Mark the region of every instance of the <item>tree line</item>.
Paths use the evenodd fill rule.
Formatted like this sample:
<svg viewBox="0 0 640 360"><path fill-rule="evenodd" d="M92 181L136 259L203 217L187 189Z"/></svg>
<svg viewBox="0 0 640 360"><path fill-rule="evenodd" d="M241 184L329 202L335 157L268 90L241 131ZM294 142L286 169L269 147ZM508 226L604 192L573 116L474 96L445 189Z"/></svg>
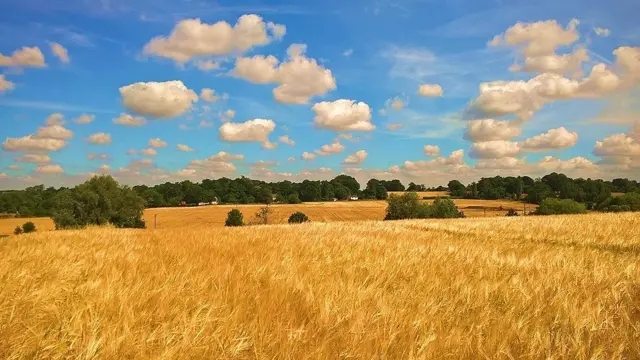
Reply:
<svg viewBox="0 0 640 360"><path fill-rule="evenodd" d="M546 198L570 199L585 204L588 210L619 211L640 210L640 204L636 204L636 198L640 191L640 185L637 181L620 178L610 181L577 178L573 179L555 172L537 179L526 176L512 177L499 176L484 178L466 185L457 180L450 181L447 187L442 186L429 188L412 182L406 187L398 180L369 180L363 190L356 179L347 175L340 175L329 181L317 181L305 180L298 183L289 181L267 182L242 177L235 179L224 178L204 180L198 183L187 181L160 184L153 186L140 185L130 188L112 184L101 190L97 190L96 185L84 185L94 180L72 188L56 188L39 185L16 191L0 191L0 213L28 217L54 216L54 209L68 209L82 215L86 211L80 208L79 203L95 201L95 193L101 191L119 194L109 202L116 207L122 201L134 203L136 209L193 205L203 202L217 201L224 204L279 203L293 203L339 200L347 200L352 196L357 196L361 199L373 199L384 200L388 198L388 192L406 191L410 192L429 191L449 191L452 198L492 199L514 199L539 204ZM628 193L623 196L611 197L615 193Z"/></svg>

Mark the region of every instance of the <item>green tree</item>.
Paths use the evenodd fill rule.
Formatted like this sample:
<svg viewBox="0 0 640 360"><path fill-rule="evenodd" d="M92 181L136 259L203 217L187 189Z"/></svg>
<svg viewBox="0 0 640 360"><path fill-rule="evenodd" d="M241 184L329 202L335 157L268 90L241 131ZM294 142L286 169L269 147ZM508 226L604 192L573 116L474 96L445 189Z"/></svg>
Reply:
<svg viewBox="0 0 640 360"><path fill-rule="evenodd" d="M15 235L19 235L23 233L23 229L18 224L14 230L13 234Z"/></svg>
<svg viewBox="0 0 640 360"><path fill-rule="evenodd" d="M32 222L25 222L22 227L22 232L26 234L27 233L37 232L36 231L36 227L34 223Z"/></svg>
<svg viewBox="0 0 640 360"><path fill-rule="evenodd" d="M553 196L553 193L550 187L546 184L542 182L536 182L533 186L529 187L527 194L526 201L530 203L540 204L544 200Z"/></svg>
<svg viewBox="0 0 640 360"><path fill-rule="evenodd" d="M562 199L548 198L543 200L538 208L535 213L537 215L569 214L581 214L586 212L586 208L584 204L582 204L570 199Z"/></svg>
<svg viewBox="0 0 640 360"><path fill-rule="evenodd" d="M294 194L290 194L287 198L287 203L292 204L299 204L302 202L299 197L297 193L292 193Z"/></svg>
<svg viewBox="0 0 640 360"><path fill-rule="evenodd" d="M349 189L350 194L354 195L358 194L358 192L360 189L360 185L356 179L350 176L346 175L339 175L330 182L334 184L339 184L344 186Z"/></svg>
<svg viewBox="0 0 640 360"><path fill-rule="evenodd" d="M457 180L453 180L448 183L448 188L451 195L451 196L458 197L464 197L466 194L466 188L462 183Z"/></svg>
<svg viewBox="0 0 640 360"><path fill-rule="evenodd" d="M290 224L297 224L307 222L311 221L309 219L304 213L300 212L295 212L289 217L288 222Z"/></svg>
<svg viewBox="0 0 640 360"><path fill-rule="evenodd" d="M408 192L401 195L391 195L388 200L388 203L384 220L391 220L410 219L417 218L425 212L424 204L420 203L417 193L413 192Z"/></svg>
<svg viewBox="0 0 640 360"><path fill-rule="evenodd" d="M234 227L243 226L243 216L241 212L237 209L232 209L228 214L227 218L225 222L225 226L230 227Z"/></svg>

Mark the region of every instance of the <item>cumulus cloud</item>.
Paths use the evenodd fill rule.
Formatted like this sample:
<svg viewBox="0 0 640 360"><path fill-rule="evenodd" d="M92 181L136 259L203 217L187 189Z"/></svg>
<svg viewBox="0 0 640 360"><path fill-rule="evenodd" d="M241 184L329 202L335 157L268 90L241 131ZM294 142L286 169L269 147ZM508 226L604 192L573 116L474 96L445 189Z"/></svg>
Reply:
<svg viewBox="0 0 640 360"><path fill-rule="evenodd" d="M334 141L332 144L326 145L321 146L321 149L315 151L316 154L322 156L326 156L343 152L345 148L339 141Z"/></svg>
<svg viewBox="0 0 640 360"><path fill-rule="evenodd" d="M439 155L440 154L440 150L439 146L435 145L425 145L423 149L424 152L426 156L433 157L435 157Z"/></svg>
<svg viewBox="0 0 640 360"><path fill-rule="evenodd" d="M146 115L158 118L172 118L183 114L192 108L192 104L198 100L198 96L193 90L189 89L179 80L174 81L160 82L140 82L125 86L119 89L123 102L124 107L131 111L141 115Z"/></svg>
<svg viewBox="0 0 640 360"><path fill-rule="evenodd" d="M163 148L167 146L167 143L164 141L158 138L154 138L149 140L148 145L149 146L153 148Z"/></svg>
<svg viewBox="0 0 640 360"><path fill-rule="evenodd" d="M13 90L15 88L15 84L13 82L6 80L4 74L0 74L0 94Z"/></svg>
<svg viewBox="0 0 640 360"><path fill-rule="evenodd" d="M51 164L52 165L43 165L39 166L34 170L38 173L43 174L62 174L64 173L64 169L59 165L55 165Z"/></svg>
<svg viewBox="0 0 640 360"><path fill-rule="evenodd" d="M89 136L87 140L91 143L95 144L106 145L111 143L111 138L110 134L109 134L101 132Z"/></svg>
<svg viewBox="0 0 640 360"><path fill-rule="evenodd" d="M363 163L366 159L368 155L368 153L364 150L359 150L347 157L343 162L343 164L359 164Z"/></svg>
<svg viewBox="0 0 640 360"><path fill-rule="evenodd" d="M278 147L277 143L273 142L271 142L267 140L268 141L263 142L261 147L267 150L273 150L277 148Z"/></svg>
<svg viewBox="0 0 640 360"><path fill-rule="evenodd" d="M50 115L49 115L45 121L45 124L49 126L56 125L63 125L65 124L64 115L60 113L54 113Z"/></svg>
<svg viewBox="0 0 640 360"><path fill-rule="evenodd" d="M479 120L472 120L468 122L464 136L465 139L475 142L482 142L498 140L507 140L519 136L522 132L521 128L516 125L511 121L503 121L491 119L483 119Z"/></svg>
<svg viewBox="0 0 640 360"><path fill-rule="evenodd" d="M178 150L182 152L191 152L196 151L187 145L182 144L178 144L177 147Z"/></svg>
<svg viewBox="0 0 640 360"><path fill-rule="evenodd" d="M398 97L395 98L387 100L387 106L391 108L393 110L399 110L403 109L406 105L406 101Z"/></svg>
<svg viewBox="0 0 640 360"><path fill-rule="evenodd" d="M316 60L305 56L306 44L292 44L287 50L288 60L279 64L279 60L273 56L266 56L259 55L246 58L237 58L233 72L234 76L242 78L252 82L261 84L274 83L279 85L273 90L274 98L279 102L293 104L307 104L312 97L325 95L329 91L336 89L336 83L331 71L319 65Z"/></svg>
<svg viewBox="0 0 640 360"><path fill-rule="evenodd" d="M86 155L89 160L109 160L109 156L108 155L103 153L99 154L94 153L90 153Z"/></svg>
<svg viewBox="0 0 640 360"><path fill-rule="evenodd" d="M443 90L441 86L437 84L421 84L418 89L418 94L425 97L439 97L443 96Z"/></svg>
<svg viewBox="0 0 640 360"><path fill-rule="evenodd" d="M189 163L188 166L189 169L196 169L203 172L211 174L220 173L232 173L236 171L236 168L234 164L229 161L238 160L243 160L245 156L241 155L237 155L224 152L218 152L220 153L211 156L203 160L194 160Z"/></svg>
<svg viewBox="0 0 640 360"><path fill-rule="evenodd" d="M576 42L579 38L577 30L578 20L571 20L565 29L554 20L547 21L540 21L533 23L517 23L508 29L505 33L495 36L489 43L490 46L496 46L503 45L521 47L521 52L524 57L531 57L549 55L555 52L558 47L571 45Z"/></svg>
<svg viewBox="0 0 640 360"><path fill-rule="evenodd" d="M632 47L624 46L616 49L613 53L616 57L616 66L622 73L624 77L630 85L637 85L640 81L640 47Z"/></svg>
<svg viewBox="0 0 640 360"><path fill-rule="evenodd" d="M517 64L510 67L510 71L521 71L533 73L543 73L545 72L559 74L571 74L578 76L582 74L581 68L583 63L590 60L587 50L584 48L580 48L571 53L560 55L556 54L534 57L526 57L522 65Z"/></svg>
<svg viewBox="0 0 640 360"><path fill-rule="evenodd" d="M219 99L217 95L215 94L215 90L208 88L203 88L201 91L200 98L204 101L213 103L217 103L218 99Z"/></svg>
<svg viewBox="0 0 640 360"><path fill-rule="evenodd" d="M521 152L520 143L503 140L496 140L494 141L481 142L472 144L471 150L469 155L474 158L483 159L490 158L494 159L508 157L514 157Z"/></svg>
<svg viewBox="0 0 640 360"><path fill-rule="evenodd" d="M475 168L480 169L516 169L520 167L525 164L525 159L520 159L513 157L503 157L505 158L491 159L481 159L476 163Z"/></svg>
<svg viewBox="0 0 640 360"><path fill-rule="evenodd" d="M290 146L295 146L295 141L291 139L290 139L288 135L283 135L284 136L280 136L278 139L280 142L286 144Z"/></svg>
<svg viewBox="0 0 640 360"><path fill-rule="evenodd" d="M171 59L181 64L199 56L211 56L224 55L246 51L254 47L265 45L277 39L281 39L286 32L286 26L272 23L266 23L259 15L250 14L241 16L233 27L225 21L220 21L213 24L202 23L200 19L186 19L177 23L169 37L158 36L145 45L143 52L148 55L154 55Z"/></svg>
<svg viewBox="0 0 640 360"><path fill-rule="evenodd" d="M75 123L80 124L87 124L93 122L95 119L95 115L83 114L74 120Z"/></svg>
<svg viewBox="0 0 640 360"><path fill-rule="evenodd" d="M125 113L121 113L119 117L113 119L113 123L116 124L133 127L138 127L142 126L146 124L146 120L142 117L137 116L133 116Z"/></svg>
<svg viewBox="0 0 640 360"><path fill-rule="evenodd" d="M345 133L340 133L337 138L338 139L344 139L351 142L358 142L361 140L357 137L355 137L351 134Z"/></svg>
<svg viewBox="0 0 640 360"><path fill-rule="evenodd" d="M29 163L44 164L48 163L52 160L51 159L48 155L44 154L25 154L27 155L23 155L16 158L16 161L25 163Z"/></svg>
<svg viewBox="0 0 640 360"><path fill-rule="evenodd" d="M142 155L152 157L157 155L157 151L155 149L151 148L148 148L141 150L141 152Z"/></svg>
<svg viewBox="0 0 640 360"><path fill-rule="evenodd" d="M564 127L553 129L551 129L546 133L529 138L522 142L521 147L523 151L536 152L568 148L573 146L577 143L578 135L576 132L570 132Z"/></svg>
<svg viewBox="0 0 640 360"><path fill-rule="evenodd" d="M633 157L640 156L640 143L626 134L618 133L619 134L614 134L607 137L602 141L597 141L593 151L594 155L605 157Z"/></svg>
<svg viewBox="0 0 640 360"><path fill-rule="evenodd" d="M217 69L221 66L220 65L219 63L211 60L201 60L196 62L196 64L197 68L203 71L209 71Z"/></svg>
<svg viewBox="0 0 640 360"><path fill-rule="evenodd" d="M73 133L71 130L67 129L60 125L50 125L52 126L40 127L38 131L34 137L40 139L52 139L65 140L69 139L73 137Z"/></svg>
<svg viewBox="0 0 640 360"><path fill-rule="evenodd" d="M24 152L53 152L58 151L66 146L66 142L64 140L48 138L39 138L32 135L30 135L20 138L7 138L3 143L3 149L7 151Z"/></svg>
<svg viewBox="0 0 640 360"><path fill-rule="evenodd" d="M22 47L22 48L13 52L10 56L6 56L0 53L0 67L34 67L41 68L46 67L45 59L43 54L38 47Z"/></svg>
<svg viewBox="0 0 640 360"><path fill-rule="evenodd" d="M229 109L225 111L224 115L226 118L231 119L235 117L235 111L231 109Z"/></svg>
<svg viewBox="0 0 640 360"><path fill-rule="evenodd" d="M219 129L220 140L232 142L258 142L265 143L269 142L268 137L274 130L276 126L275 122L269 119L255 119L240 123L236 123L228 122L223 124Z"/></svg>
<svg viewBox="0 0 640 360"><path fill-rule="evenodd" d="M538 162L537 167L545 171L567 171L579 169L594 169L598 166L591 161L583 157L577 157L567 160L563 160L556 158L552 156L546 156Z"/></svg>
<svg viewBox="0 0 640 360"><path fill-rule="evenodd" d="M316 155L312 153L306 152L304 152L301 157L304 160L314 160L316 157Z"/></svg>
<svg viewBox="0 0 640 360"><path fill-rule="evenodd" d="M68 64L71 60L68 54L68 50L58 43L52 42L53 43L49 43L52 53L63 63Z"/></svg>
<svg viewBox="0 0 640 360"><path fill-rule="evenodd" d="M317 103L311 108L316 114L314 121L314 125L319 128L324 128L340 132L347 131L371 131L376 128L371 122L371 110L368 104L346 99L340 99L332 102L323 102Z"/></svg>

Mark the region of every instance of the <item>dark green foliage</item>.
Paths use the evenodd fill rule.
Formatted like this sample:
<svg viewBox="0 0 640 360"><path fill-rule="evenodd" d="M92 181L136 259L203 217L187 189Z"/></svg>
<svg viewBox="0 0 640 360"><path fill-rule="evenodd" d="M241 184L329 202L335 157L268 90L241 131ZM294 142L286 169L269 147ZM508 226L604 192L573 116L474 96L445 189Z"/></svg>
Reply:
<svg viewBox="0 0 640 360"><path fill-rule="evenodd" d="M529 203L539 204L546 199L554 196L551 188L547 184L540 182L535 182L534 185L527 189L527 194L526 201Z"/></svg>
<svg viewBox="0 0 640 360"><path fill-rule="evenodd" d="M453 180L448 183L448 188L451 195L451 196L458 197L464 197L466 194L466 188L462 183L457 180Z"/></svg>
<svg viewBox="0 0 640 360"><path fill-rule="evenodd" d="M36 228L35 224L32 222L25 222L22 227L23 234L35 232L37 231Z"/></svg>
<svg viewBox="0 0 640 360"><path fill-rule="evenodd" d="M360 189L360 185L356 179L350 176L346 175L340 175L330 181L335 185L336 184L337 184L341 185L347 188L350 193L350 194L354 195L358 193Z"/></svg>
<svg viewBox="0 0 640 360"><path fill-rule="evenodd" d="M125 186L121 186L110 176L95 176L86 182L73 188L60 191L55 198L55 209L52 217L57 229L80 228L89 225L102 225L110 223L117 227L126 228L144 228L142 217L145 201L131 189Z"/></svg>
<svg viewBox="0 0 640 360"><path fill-rule="evenodd" d="M387 191L398 192L405 191L405 188L403 184L397 179L396 179L389 181L381 180L380 183L384 186Z"/></svg>
<svg viewBox="0 0 640 360"><path fill-rule="evenodd" d="M406 191L411 192L420 192L427 191L426 187L423 185L418 185L412 182L408 185Z"/></svg>
<svg viewBox="0 0 640 360"><path fill-rule="evenodd" d="M505 216L510 217L519 216L518 212L515 209L511 208L510 208Z"/></svg>
<svg viewBox="0 0 640 360"><path fill-rule="evenodd" d="M294 194L290 194L287 198L287 203L292 204L298 204L302 203L297 193L292 193Z"/></svg>
<svg viewBox="0 0 640 360"><path fill-rule="evenodd" d="M243 226L243 214L237 209L232 209L228 214L227 218L225 222L225 226L232 227Z"/></svg>
<svg viewBox="0 0 640 360"><path fill-rule="evenodd" d="M538 208L535 213L537 215L543 215L566 214L579 214L586 213L586 209L585 205L570 199L560 199L548 198L543 200Z"/></svg>
<svg viewBox="0 0 640 360"><path fill-rule="evenodd" d="M385 220L415 219L436 218L459 218L465 215L458 211L453 201L447 198L437 198L432 205L421 202L418 198L418 195L414 192L409 192L402 195L393 195L389 197Z"/></svg>
<svg viewBox="0 0 640 360"><path fill-rule="evenodd" d="M605 200L596 206L599 211L612 212L636 211L640 211L640 193L628 193L621 196L610 197Z"/></svg>
<svg viewBox="0 0 640 360"><path fill-rule="evenodd" d="M372 179L368 181L366 189L362 193L362 198L369 199L386 200L388 196L387 190L378 179Z"/></svg>
<svg viewBox="0 0 640 360"><path fill-rule="evenodd" d="M290 224L295 224L302 223L310 221L309 219L304 213L300 212L295 212L297 213L294 213L289 217L288 222Z"/></svg>
<svg viewBox="0 0 640 360"><path fill-rule="evenodd" d="M23 233L23 229L18 224L14 230L13 234L15 235L19 235Z"/></svg>

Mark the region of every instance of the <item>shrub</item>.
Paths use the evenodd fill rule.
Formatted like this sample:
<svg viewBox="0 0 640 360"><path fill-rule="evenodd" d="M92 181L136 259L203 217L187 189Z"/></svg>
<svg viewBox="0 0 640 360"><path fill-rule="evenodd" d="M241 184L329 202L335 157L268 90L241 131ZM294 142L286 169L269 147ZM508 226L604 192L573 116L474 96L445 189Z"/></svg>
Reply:
<svg viewBox="0 0 640 360"><path fill-rule="evenodd" d="M34 223L32 222L27 222L23 224L22 229L23 233L29 233L36 232L36 227Z"/></svg>
<svg viewBox="0 0 640 360"><path fill-rule="evenodd" d="M510 208L507 213L506 216L508 217L519 216L518 212L515 209L511 208Z"/></svg>
<svg viewBox="0 0 640 360"><path fill-rule="evenodd" d="M437 198L432 205L426 205L431 208L430 213L430 218L458 218L462 217L455 204L451 199L447 198Z"/></svg>
<svg viewBox="0 0 640 360"><path fill-rule="evenodd" d="M580 214L586 212L586 208L584 204L568 199L561 199L547 198L542 201L540 205L536 211L536 215L542 215L565 214Z"/></svg>
<svg viewBox="0 0 640 360"><path fill-rule="evenodd" d="M621 196L615 197L609 197L595 207L601 211L615 212L632 211L640 211L640 193L628 193Z"/></svg>
<svg viewBox="0 0 640 360"><path fill-rule="evenodd" d="M13 233L15 234L13 235L19 235L23 233L23 231L22 227L18 226L15 227L17 228L15 228Z"/></svg>
<svg viewBox="0 0 640 360"><path fill-rule="evenodd" d="M243 216L241 212L237 209L232 209L228 214L227 218L225 222L225 226L232 227L243 226Z"/></svg>
<svg viewBox="0 0 640 360"><path fill-rule="evenodd" d="M300 212L295 212L289 217L288 222L290 224L295 224L307 222L311 221L309 219L304 213Z"/></svg>
<svg viewBox="0 0 640 360"><path fill-rule="evenodd" d="M393 195L389 198L385 220L415 219L436 218L459 218L464 217L463 213L459 212L453 201L448 198L437 198L432 205L419 202L418 195L414 192L410 192L399 196Z"/></svg>
<svg viewBox="0 0 640 360"><path fill-rule="evenodd" d="M287 202L290 204L299 204L302 202L299 197L297 193L293 193L295 194L290 194L287 198Z"/></svg>

